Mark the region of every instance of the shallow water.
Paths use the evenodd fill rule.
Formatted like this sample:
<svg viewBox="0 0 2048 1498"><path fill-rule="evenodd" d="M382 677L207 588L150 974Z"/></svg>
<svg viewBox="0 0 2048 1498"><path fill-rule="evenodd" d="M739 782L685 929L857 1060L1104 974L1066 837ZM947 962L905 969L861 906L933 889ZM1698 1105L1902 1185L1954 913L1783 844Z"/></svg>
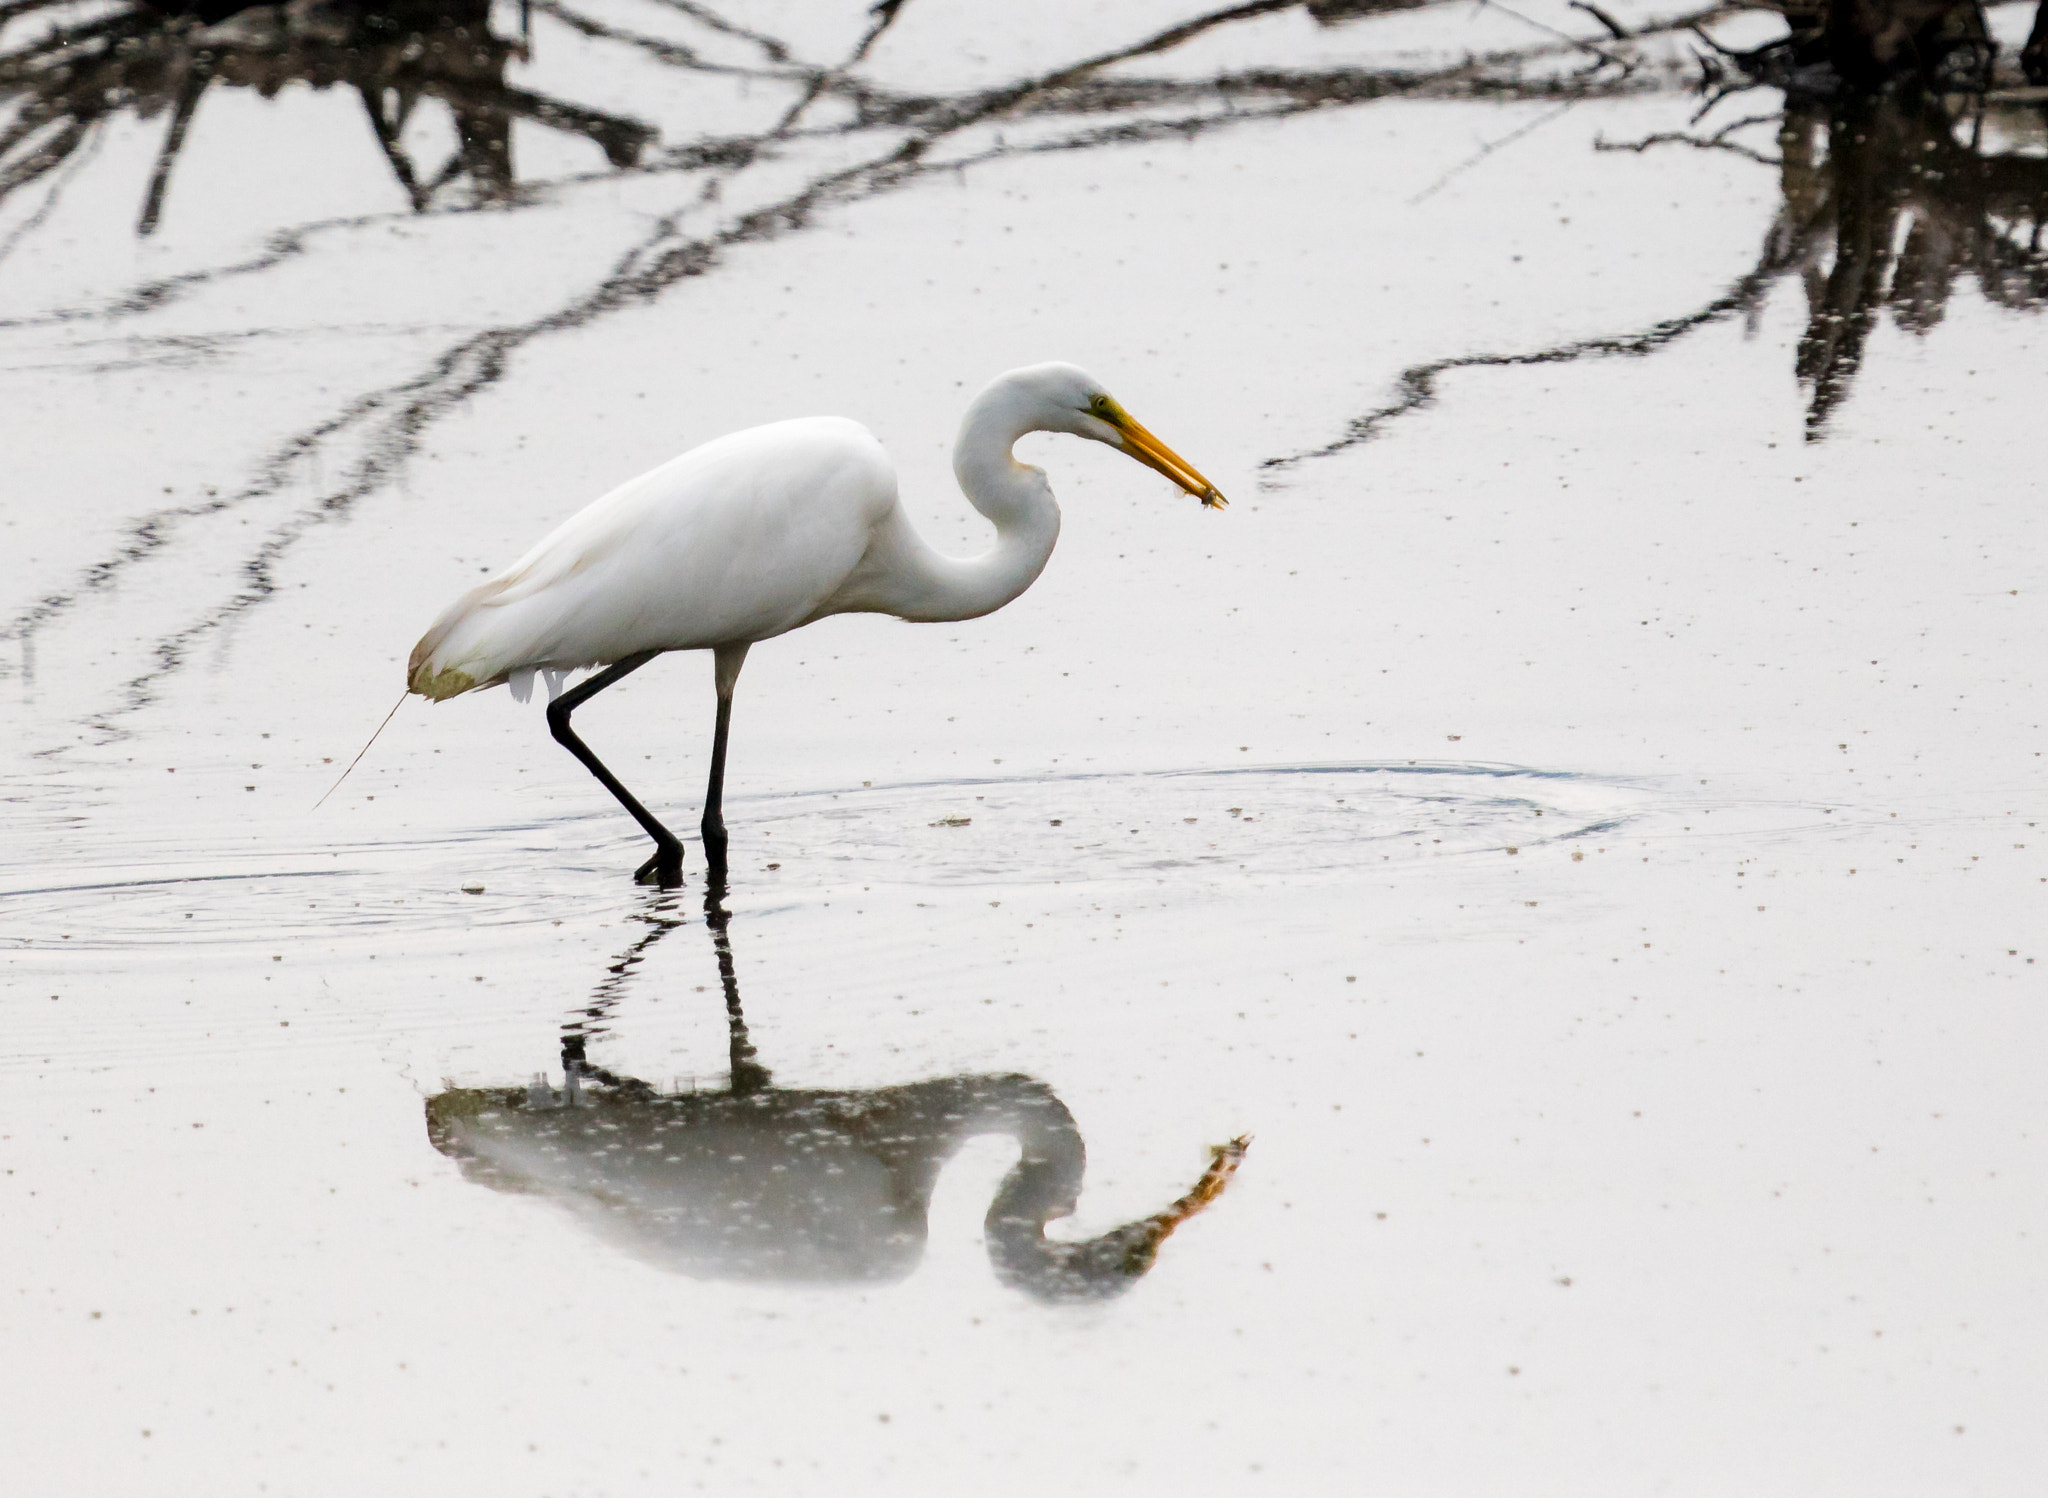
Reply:
<svg viewBox="0 0 2048 1498"><path fill-rule="evenodd" d="M2042 1466L2043 1320L2043 574L2037 458L2048 162L2034 105L1834 111L1758 89L1701 109L1676 12L1617 6L1627 45L1575 8L1116 7L607 4L502 7L431 55L378 50L337 19L139 27L120 74L52 74L40 38L114 10L42 6L0 28L6 120L53 111L0 154L1 619L0 936L10 1471L34 1491L676 1490L1565 1493L2013 1493ZM958 627L837 618L752 652L733 730L730 891L635 889L644 839L506 693L403 709L349 780L313 809L397 694L405 651L443 602L616 480L737 425L824 410L860 417L888 443L926 534L956 552L981 544L946 462L960 404L998 369L1052 356L1081 362L1233 497L1219 516L1082 444L1032 440L1065 505L1065 537L1044 578L1008 610ZM609 691L576 721L661 815L693 824L711 712L706 666L672 659ZM1714 34L1752 46L1776 23L1736 16ZM1226 1185L1211 1151L1251 1136ZM1201 1213L1157 1226L1202 1181Z"/></svg>

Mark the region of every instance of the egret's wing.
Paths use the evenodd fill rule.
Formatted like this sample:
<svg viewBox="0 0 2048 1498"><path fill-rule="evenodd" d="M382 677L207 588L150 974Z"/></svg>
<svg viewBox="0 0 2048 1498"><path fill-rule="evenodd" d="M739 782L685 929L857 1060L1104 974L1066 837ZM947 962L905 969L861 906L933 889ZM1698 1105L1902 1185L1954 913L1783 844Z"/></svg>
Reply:
<svg viewBox="0 0 2048 1498"><path fill-rule="evenodd" d="M805 622L860 560L876 524L895 508L895 477L873 436L853 422L821 418L752 429L702 446L608 493L560 526L502 574L474 588L445 613L415 650L410 672L414 690L441 697L491 683L527 666L578 666L616 660L643 650L671 650L766 638Z"/></svg>

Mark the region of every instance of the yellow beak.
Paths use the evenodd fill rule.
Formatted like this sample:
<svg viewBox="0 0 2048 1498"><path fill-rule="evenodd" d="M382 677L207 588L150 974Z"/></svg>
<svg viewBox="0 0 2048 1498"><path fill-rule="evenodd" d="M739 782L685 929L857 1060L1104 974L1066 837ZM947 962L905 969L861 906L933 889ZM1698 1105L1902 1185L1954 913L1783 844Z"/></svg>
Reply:
<svg viewBox="0 0 2048 1498"><path fill-rule="evenodd" d="M1228 502L1218 489L1192 466L1113 401L1108 401L1101 417L1118 431L1123 440L1123 450L1131 457L1165 476L1208 507L1223 508Z"/></svg>

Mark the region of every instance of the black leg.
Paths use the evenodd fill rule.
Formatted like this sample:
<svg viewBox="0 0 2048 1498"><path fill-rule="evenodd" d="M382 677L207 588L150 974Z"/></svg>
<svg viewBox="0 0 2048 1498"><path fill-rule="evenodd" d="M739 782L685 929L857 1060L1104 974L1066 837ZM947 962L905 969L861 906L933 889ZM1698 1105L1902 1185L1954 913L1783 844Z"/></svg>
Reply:
<svg viewBox="0 0 2048 1498"><path fill-rule="evenodd" d="M550 704L546 713L553 737L571 752L604 785L655 841L656 852L636 873L635 880L670 887L681 883L682 842L649 812L596 757L571 728L570 715L581 704L651 660L657 652L648 651L625 658L567 692Z"/></svg>
<svg viewBox="0 0 2048 1498"><path fill-rule="evenodd" d="M717 647L715 654L715 678L717 697L716 719L710 771L701 824L701 831L708 863L714 877L722 883L727 869L727 835L722 816L722 794L733 691L748 648L747 644Z"/></svg>

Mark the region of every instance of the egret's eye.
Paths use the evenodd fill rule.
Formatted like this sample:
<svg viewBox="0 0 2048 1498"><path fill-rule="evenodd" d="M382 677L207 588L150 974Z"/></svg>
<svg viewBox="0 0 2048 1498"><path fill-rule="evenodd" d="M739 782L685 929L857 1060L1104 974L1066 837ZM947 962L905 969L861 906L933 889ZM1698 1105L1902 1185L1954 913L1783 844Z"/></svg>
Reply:
<svg viewBox="0 0 2048 1498"><path fill-rule="evenodd" d="M1091 399L1090 405L1093 412L1099 415L1108 415L1111 403L1109 397L1105 394L1098 394Z"/></svg>

